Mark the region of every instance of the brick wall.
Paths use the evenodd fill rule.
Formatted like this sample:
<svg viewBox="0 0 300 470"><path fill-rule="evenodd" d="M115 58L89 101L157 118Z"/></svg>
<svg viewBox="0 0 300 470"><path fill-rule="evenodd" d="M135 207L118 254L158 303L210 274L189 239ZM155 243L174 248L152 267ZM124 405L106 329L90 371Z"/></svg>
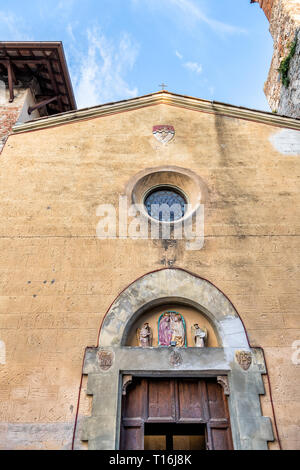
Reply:
<svg viewBox="0 0 300 470"><path fill-rule="evenodd" d="M9 93L3 82L0 81L0 154L10 133L17 121L24 122L39 117L39 111L34 111L30 116L27 111L29 106L34 104L34 98L29 88L15 88L14 93L15 97L13 102L9 104Z"/></svg>
<svg viewBox="0 0 300 470"><path fill-rule="evenodd" d="M16 122L20 113L22 106L11 106L3 105L5 106L0 106L0 153L2 149L11 130L13 126Z"/></svg>

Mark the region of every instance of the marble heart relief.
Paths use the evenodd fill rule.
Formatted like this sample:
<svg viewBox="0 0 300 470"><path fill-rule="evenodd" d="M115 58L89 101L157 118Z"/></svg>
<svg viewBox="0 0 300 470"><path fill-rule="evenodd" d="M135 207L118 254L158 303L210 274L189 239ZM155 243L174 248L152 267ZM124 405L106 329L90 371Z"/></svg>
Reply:
<svg viewBox="0 0 300 470"><path fill-rule="evenodd" d="M153 130L152 131L154 136L159 142L163 143L167 143L171 141L174 137L175 135L175 130L173 126L169 125L155 125L157 126L153 126Z"/></svg>

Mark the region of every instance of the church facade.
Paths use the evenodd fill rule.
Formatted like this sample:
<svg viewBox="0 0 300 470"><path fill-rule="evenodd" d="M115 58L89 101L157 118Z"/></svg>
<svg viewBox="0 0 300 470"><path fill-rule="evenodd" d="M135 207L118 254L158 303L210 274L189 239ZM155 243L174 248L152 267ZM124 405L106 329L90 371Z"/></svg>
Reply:
<svg viewBox="0 0 300 470"><path fill-rule="evenodd" d="M22 64L29 59L13 59L12 48L32 59L28 67L34 69L34 59L23 52L25 45L4 46L6 74L10 60L20 92L20 110L40 113L13 126L0 157L1 226L0 315L0 445L2 449L208 449L299 449L299 214L299 194L300 120L199 99L163 91L121 102L76 111L60 47L56 44L45 64L47 49L41 49L44 69L37 86L27 77L33 99L22 98L26 83ZM6 110L13 105L8 81Z"/></svg>

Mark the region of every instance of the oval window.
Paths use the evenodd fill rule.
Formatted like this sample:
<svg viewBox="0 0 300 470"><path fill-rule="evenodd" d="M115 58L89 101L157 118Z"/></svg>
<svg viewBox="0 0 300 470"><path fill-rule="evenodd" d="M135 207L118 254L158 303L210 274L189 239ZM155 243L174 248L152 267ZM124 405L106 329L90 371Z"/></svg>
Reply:
<svg viewBox="0 0 300 470"><path fill-rule="evenodd" d="M160 221L169 222L180 219L184 216L187 202L185 196L177 190L169 187L159 187L150 192L146 197L144 201L145 206L149 215L153 218Z"/></svg>

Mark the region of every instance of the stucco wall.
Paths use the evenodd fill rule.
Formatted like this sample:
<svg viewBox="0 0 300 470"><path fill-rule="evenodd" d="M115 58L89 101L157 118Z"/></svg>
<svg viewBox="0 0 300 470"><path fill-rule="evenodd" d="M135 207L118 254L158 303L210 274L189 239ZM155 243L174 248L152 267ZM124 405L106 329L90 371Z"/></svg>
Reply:
<svg viewBox="0 0 300 470"><path fill-rule="evenodd" d="M6 350L6 363L0 366L0 444L2 448L70 448L75 417L83 356L85 347L96 345L101 320L116 296L129 284L149 271L165 267L181 267L209 280L227 295L238 311L246 327L252 346L264 347L271 382L275 409L283 448L300 448L299 425L296 420L300 410L299 366L292 363L292 343L300 338L299 321L299 156L299 132L245 120L182 109L164 104L17 135L10 136L3 150L0 161L0 341L4 342ZM206 184L209 192L205 215L205 245L201 251L186 251L184 239L170 245L156 240L100 240L96 238L97 206L103 203L117 203L129 180L145 168L162 166L167 164L188 168L200 176ZM176 137L167 145L160 144L152 135L152 125L169 124L175 127ZM83 386L80 415L89 413L90 405ZM272 417L269 392L266 385L267 394L263 401L264 415ZM282 132L289 132L290 139L282 138ZM269 447L278 448L277 441Z"/></svg>

